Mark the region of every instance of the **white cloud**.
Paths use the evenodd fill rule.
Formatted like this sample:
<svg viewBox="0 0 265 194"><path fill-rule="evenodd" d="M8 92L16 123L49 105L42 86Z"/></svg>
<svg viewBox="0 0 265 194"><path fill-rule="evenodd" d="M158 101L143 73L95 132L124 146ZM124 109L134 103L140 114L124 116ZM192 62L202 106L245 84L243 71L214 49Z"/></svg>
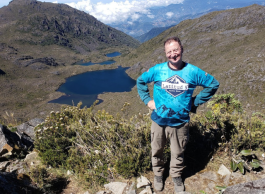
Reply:
<svg viewBox="0 0 265 194"><path fill-rule="evenodd" d="M169 19L170 18L175 14L172 12L167 12L166 15Z"/></svg>
<svg viewBox="0 0 265 194"><path fill-rule="evenodd" d="M148 17L152 19L156 17L155 16L150 14L151 15L147 15Z"/></svg>
<svg viewBox="0 0 265 194"><path fill-rule="evenodd" d="M109 3L105 4L101 3L101 2L94 4L89 0L83 0L76 3L66 3L70 6L88 13L104 23L108 24L125 21L128 19L130 19L134 21L140 18L140 14L145 14L149 16L147 17L152 17L149 8L157 6L166 6L172 4L178 4L183 2L185 0L165 0L167 1L161 0L141 0L137 1L135 0L131 1L127 0L119 2L115 2L115 0Z"/></svg>

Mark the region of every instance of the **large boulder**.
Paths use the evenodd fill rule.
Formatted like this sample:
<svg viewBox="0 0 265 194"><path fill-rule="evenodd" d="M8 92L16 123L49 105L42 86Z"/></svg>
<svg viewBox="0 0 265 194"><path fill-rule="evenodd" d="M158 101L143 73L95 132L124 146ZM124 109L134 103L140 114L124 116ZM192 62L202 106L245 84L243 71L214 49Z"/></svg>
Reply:
<svg viewBox="0 0 265 194"><path fill-rule="evenodd" d="M35 135L34 128L39 124L45 121L43 120L45 119L35 118L16 127L17 129L17 131L20 135L24 134L28 136L32 139L34 140L35 139Z"/></svg>
<svg viewBox="0 0 265 194"><path fill-rule="evenodd" d="M237 193L244 194L265 194L265 178L241 184L234 185L227 188L226 189L224 192L224 194L233 194Z"/></svg>

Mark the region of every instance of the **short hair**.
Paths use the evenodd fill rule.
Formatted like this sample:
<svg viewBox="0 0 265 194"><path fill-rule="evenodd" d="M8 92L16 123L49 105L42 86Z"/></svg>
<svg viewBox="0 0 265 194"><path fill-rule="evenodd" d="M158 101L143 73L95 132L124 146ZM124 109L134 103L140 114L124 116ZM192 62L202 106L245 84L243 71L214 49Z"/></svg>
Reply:
<svg viewBox="0 0 265 194"><path fill-rule="evenodd" d="M181 49L183 53L183 47L179 38L175 36L174 37L170 37L165 40L164 43L164 47L166 44L170 44L172 42L178 42L181 48Z"/></svg>

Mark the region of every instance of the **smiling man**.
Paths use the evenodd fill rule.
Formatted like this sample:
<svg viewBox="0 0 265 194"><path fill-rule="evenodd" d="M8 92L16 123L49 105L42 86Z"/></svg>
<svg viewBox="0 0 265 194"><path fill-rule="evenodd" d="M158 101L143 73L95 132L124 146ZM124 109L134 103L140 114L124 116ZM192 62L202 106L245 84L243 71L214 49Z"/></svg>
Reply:
<svg viewBox="0 0 265 194"><path fill-rule="evenodd" d="M166 142L166 138L170 139L171 158L170 165L170 174L173 180L176 192L184 191L184 185L181 177L184 167L184 153L189 137L189 112L195 113L198 106L208 101L215 93L219 86L218 81L211 75L191 64L182 61L183 48L181 42L178 37L171 37L164 42L165 52L168 61L154 66L140 76L137 80L137 86L140 97L147 106L153 111L151 117L152 121L151 132L152 164L155 177L154 180L154 186L157 191L162 191L164 187L164 169L163 152ZM191 97L197 85L205 88L195 97ZM147 83L154 82L153 99L150 96Z"/></svg>

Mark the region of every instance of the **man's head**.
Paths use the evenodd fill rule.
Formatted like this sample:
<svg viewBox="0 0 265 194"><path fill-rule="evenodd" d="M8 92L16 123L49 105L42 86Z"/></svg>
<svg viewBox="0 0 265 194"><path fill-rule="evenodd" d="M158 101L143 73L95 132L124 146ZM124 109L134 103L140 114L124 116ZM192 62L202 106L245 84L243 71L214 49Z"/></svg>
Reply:
<svg viewBox="0 0 265 194"><path fill-rule="evenodd" d="M181 64L182 66L182 58L183 48L180 39L177 37L169 37L164 43L166 56L170 64L176 66L176 67L180 67Z"/></svg>
<svg viewBox="0 0 265 194"><path fill-rule="evenodd" d="M183 54L184 49L183 51L183 47L179 38L174 36L175 37L170 37L165 40L164 43L164 47L166 44L170 44L172 42L178 42L181 48Z"/></svg>

